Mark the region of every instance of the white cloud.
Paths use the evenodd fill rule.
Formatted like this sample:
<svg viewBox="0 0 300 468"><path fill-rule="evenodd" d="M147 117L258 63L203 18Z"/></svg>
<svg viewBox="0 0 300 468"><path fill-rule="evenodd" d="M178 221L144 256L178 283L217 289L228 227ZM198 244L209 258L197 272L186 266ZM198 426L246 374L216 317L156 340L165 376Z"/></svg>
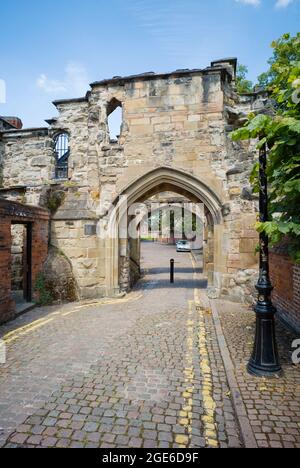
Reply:
<svg viewBox="0 0 300 468"><path fill-rule="evenodd" d="M256 7L260 6L262 4L262 0L234 0L238 3L240 3L246 5L250 5ZM276 0L275 8L280 9L282 9L287 7L295 1L293 0Z"/></svg>
<svg viewBox="0 0 300 468"><path fill-rule="evenodd" d="M45 74L41 74L37 80L37 86L43 90L47 93L52 94L57 94L61 92L65 92L66 90L64 83L56 80L50 79Z"/></svg>
<svg viewBox="0 0 300 468"><path fill-rule="evenodd" d="M85 68L80 64L71 62L66 66L65 71L65 75L63 80L58 80L49 78L46 74L41 74L38 78L36 82L37 86L48 94L52 94L56 95L65 93L65 94L84 95L88 89L89 79Z"/></svg>
<svg viewBox="0 0 300 468"><path fill-rule="evenodd" d="M276 4L276 8L279 9L285 8L289 6L294 0L277 0Z"/></svg>
<svg viewBox="0 0 300 468"><path fill-rule="evenodd" d="M133 16L136 22L143 32L148 34L155 43L160 53L174 58L176 65L183 64L188 64L194 49L189 46L199 35L199 22L195 21L195 18L199 17L200 11L199 5L201 2L174 0L171 2L168 0L130 0L124 3L124 8L126 8L129 14ZM186 3L190 4L188 9Z"/></svg>
<svg viewBox="0 0 300 468"><path fill-rule="evenodd" d="M234 0L238 3L241 3L247 5L251 5L256 7L260 5L261 4L261 0Z"/></svg>

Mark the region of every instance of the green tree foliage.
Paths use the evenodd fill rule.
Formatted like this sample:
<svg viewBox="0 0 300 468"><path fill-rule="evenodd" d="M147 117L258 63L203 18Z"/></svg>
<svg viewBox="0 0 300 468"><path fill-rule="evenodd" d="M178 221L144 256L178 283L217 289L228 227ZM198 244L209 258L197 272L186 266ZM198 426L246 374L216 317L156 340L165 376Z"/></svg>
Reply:
<svg viewBox="0 0 300 468"><path fill-rule="evenodd" d="M245 93L249 93L253 92L253 83L247 79L248 69L245 65L240 64L238 67L236 80L237 92L241 94Z"/></svg>
<svg viewBox="0 0 300 468"><path fill-rule="evenodd" d="M276 91L275 87L286 88L288 83L288 74L284 71L290 67L291 63L299 61L300 53L300 32L295 37L293 37L289 34L285 34L278 40L273 42L271 46L273 49L273 55L268 63L270 67L268 71L262 74L258 78L259 85L272 91Z"/></svg>
<svg viewBox="0 0 300 468"><path fill-rule="evenodd" d="M270 220L265 223L258 223L257 228L259 232L265 231L269 236L270 240L273 245L281 241L283 237L288 236L290 253L296 261L300 263L300 32L294 37L286 34L277 41L273 43L274 53L270 61L271 69L259 79L261 83L265 81L276 104L275 106L274 115L250 115L246 124L243 128L237 130L230 135L234 141L259 138L258 148L266 143L269 149L267 172L269 184L270 206ZM258 178L258 164L256 164L253 171L251 180L255 190L259 191Z"/></svg>

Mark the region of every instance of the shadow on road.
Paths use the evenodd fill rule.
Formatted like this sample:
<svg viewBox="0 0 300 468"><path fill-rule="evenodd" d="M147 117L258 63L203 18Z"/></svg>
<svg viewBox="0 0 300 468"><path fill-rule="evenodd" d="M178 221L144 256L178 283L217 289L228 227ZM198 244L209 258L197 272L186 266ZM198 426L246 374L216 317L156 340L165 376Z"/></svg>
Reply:
<svg viewBox="0 0 300 468"><path fill-rule="evenodd" d="M197 274L202 274L203 272L204 271L200 268L198 268L195 270L191 267L176 267L176 261L175 264L175 274L178 273L189 273L193 274L196 270ZM151 275L166 274L168 274L170 271L170 267L159 267L157 268L153 268L147 269L147 273Z"/></svg>
<svg viewBox="0 0 300 468"><path fill-rule="evenodd" d="M175 280L174 284L170 284L170 279L161 279L157 278L157 281L154 277L153 279L149 280L145 283L141 282L138 284L139 288L146 289L144 288L151 289L170 289L174 288L179 289L177 288L188 289L207 289L208 283L206 279L201 280L181 279Z"/></svg>

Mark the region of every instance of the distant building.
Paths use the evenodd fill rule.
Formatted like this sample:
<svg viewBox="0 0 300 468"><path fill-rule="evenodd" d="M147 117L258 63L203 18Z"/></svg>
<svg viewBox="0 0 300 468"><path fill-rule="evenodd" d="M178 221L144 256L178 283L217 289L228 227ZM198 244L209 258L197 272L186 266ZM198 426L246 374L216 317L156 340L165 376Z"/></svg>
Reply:
<svg viewBox="0 0 300 468"><path fill-rule="evenodd" d="M2 131L15 130L17 129L18 130L22 129L23 125L22 121L18 118L16 117L12 117L0 116L0 132Z"/></svg>

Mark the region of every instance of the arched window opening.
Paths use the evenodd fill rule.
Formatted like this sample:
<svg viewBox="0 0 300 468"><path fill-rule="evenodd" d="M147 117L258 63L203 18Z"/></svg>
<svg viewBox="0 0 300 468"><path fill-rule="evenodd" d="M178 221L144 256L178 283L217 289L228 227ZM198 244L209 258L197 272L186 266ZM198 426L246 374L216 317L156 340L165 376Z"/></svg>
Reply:
<svg viewBox="0 0 300 468"><path fill-rule="evenodd" d="M61 133L56 137L55 142L55 154L56 160L55 175L56 179L68 179L68 163L70 152L69 139L69 135L65 133Z"/></svg>
<svg viewBox="0 0 300 468"><path fill-rule="evenodd" d="M109 102L107 109L108 121L108 126L110 142L118 142L121 134L123 119L123 111L121 102L114 98Z"/></svg>

